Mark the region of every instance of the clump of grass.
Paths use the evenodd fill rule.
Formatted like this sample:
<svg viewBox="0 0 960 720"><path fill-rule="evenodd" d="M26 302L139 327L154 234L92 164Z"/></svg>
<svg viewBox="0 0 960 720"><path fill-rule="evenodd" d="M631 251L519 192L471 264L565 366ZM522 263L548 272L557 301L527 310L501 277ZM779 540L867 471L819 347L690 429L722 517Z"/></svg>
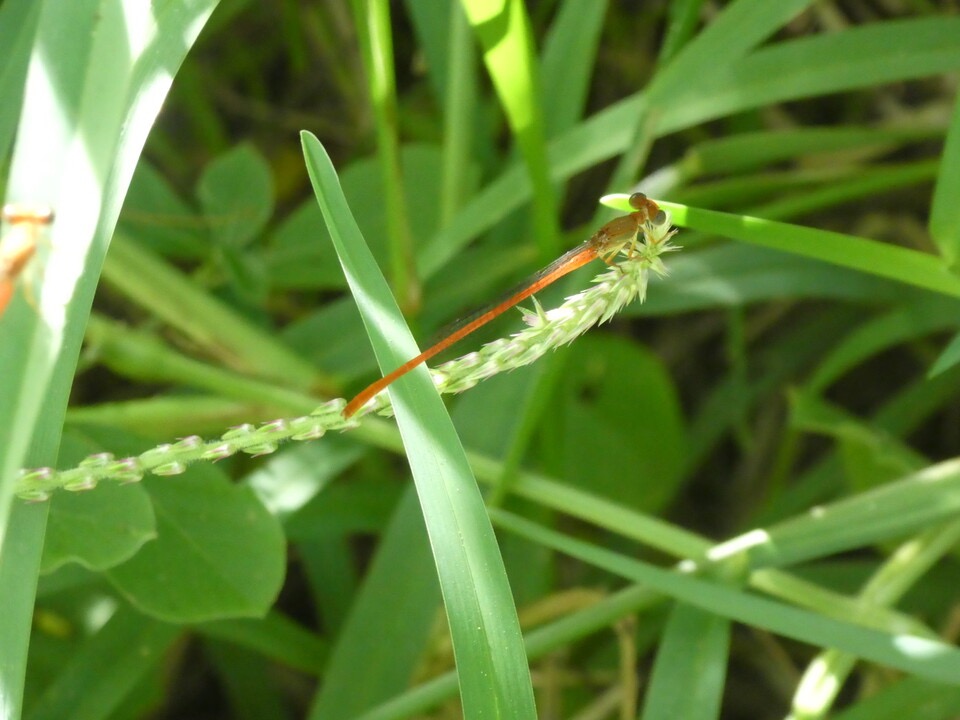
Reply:
<svg viewBox="0 0 960 720"><path fill-rule="evenodd" d="M960 62L960 25L938 5L736 1L717 10L695 1L659 7L574 0L531 6L512 0L492 19L479 3L330 2L276 16L251 3L142 4L5 2L0 19L8 59L0 135L13 152L5 199L55 209L32 306L17 292L0 323L0 696L9 717L135 717L213 705L256 716L409 717L440 711L520 717L619 714L623 717L884 717L895 712L957 715L960 656L951 644L957 470L951 420L955 416L960 115L949 78ZM670 211L685 245L643 303L628 304L610 325L516 372L498 374L452 403L452 426L422 372L390 391L398 421L342 422L340 402L316 408L377 376L356 302L381 367L390 370L412 354L405 316L421 335L558 254L606 221L591 199L639 187ZM628 266L577 297L578 309L528 314L535 349L566 343L600 290L622 284L618 306L647 286ZM436 371L453 390L528 356L513 337ZM61 486L81 491L116 469L129 481L152 469L168 475L25 503ZM20 467L74 468L75 476L42 472L20 479ZM123 464L159 442L146 465ZM580 275L563 288L568 296L588 285ZM198 693L186 678L217 676ZM757 688L749 702L727 688Z"/></svg>

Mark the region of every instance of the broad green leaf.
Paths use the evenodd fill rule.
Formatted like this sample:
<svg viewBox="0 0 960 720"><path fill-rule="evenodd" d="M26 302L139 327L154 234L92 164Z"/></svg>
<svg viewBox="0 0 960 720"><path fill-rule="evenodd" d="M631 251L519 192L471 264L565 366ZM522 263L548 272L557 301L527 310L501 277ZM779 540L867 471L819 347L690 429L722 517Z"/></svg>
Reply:
<svg viewBox="0 0 960 720"><path fill-rule="evenodd" d="M211 248L213 260L225 276L233 295L252 305L262 303L267 291L266 277L262 265L246 251L262 231L273 212L274 194L272 172L265 158L250 145L240 144L212 162L206 167L196 188L213 243Z"/></svg>
<svg viewBox="0 0 960 720"><path fill-rule="evenodd" d="M568 380L561 456L562 480L630 508L653 513L662 508L673 498L682 477L687 448L679 401L671 380L660 360L630 343L598 334L575 344L564 375Z"/></svg>
<svg viewBox="0 0 960 720"><path fill-rule="evenodd" d="M157 538L143 547L132 559L107 571L107 577L132 604L146 614L173 622L194 622L233 617L261 617L267 612L279 592L285 571L285 542L279 522L267 512L249 489L230 484L220 472L210 466L196 465L176 478L146 478L143 483L152 500L157 520Z"/></svg>
<svg viewBox="0 0 960 720"><path fill-rule="evenodd" d="M226 247L240 248L249 244L262 230L272 214L274 205L273 175L267 162L259 152L248 144L241 144L214 160L206 167L197 187L197 194L210 227L211 234L216 242Z"/></svg>
<svg viewBox="0 0 960 720"><path fill-rule="evenodd" d="M204 219L182 199L161 172L146 160L142 160L137 166L117 225L118 233L135 238L154 252L169 258L199 259L208 255L209 248L207 225Z"/></svg>
<svg viewBox="0 0 960 720"><path fill-rule="evenodd" d="M321 212L314 201L310 199L306 201L287 217L271 236L268 245L262 252L261 261L265 267L271 287L278 290L295 289L330 289L344 287L343 279L324 224Z"/></svg>
<svg viewBox="0 0 960 720"><path fill-rule="evenodd" d="M143 544L155 537L155 518L148 494L138 485L119 486L112 483L106 483L93 491L73 492L59 492L50 500L50 512L42 557L41 572L49 573L72 561L92 570L104 570L131 558ZM102 450L103 446L74 434L66 434L59 457L61 465L67 467L74 466L86 457Z"/></svg>
<svg viewBox="0 0 960 720"><path fill-rule="evenodd" d="M127 560L137 552L142 545L155 537L153 510L148 497L142 488L105 484L94 492L76 493L62 492L52 499L40 571L47 574L66 563L75 562L93 570L104 570Z"/></svg>

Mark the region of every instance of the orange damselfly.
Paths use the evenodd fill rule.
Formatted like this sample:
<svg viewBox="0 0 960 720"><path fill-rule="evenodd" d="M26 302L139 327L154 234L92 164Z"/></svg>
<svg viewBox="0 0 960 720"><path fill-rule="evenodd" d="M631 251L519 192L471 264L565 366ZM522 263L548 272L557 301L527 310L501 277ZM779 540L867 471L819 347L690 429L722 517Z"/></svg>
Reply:
<svg viewBox="0 0 960 720"><path fill-rule="evenodd" d="M641 193L633 193L628 200L635 212L616 218L606 223L584 243L570 250L536 273L510 292L504 300L469 317L466 322L457 323L455 328L426 350L368 386L347 403L343 412L344 418L349 418L380 392L404 375L513 307L564 276L598 258L611 265L614 257L622 250L634 242L646 222L652 220L661 212L658 205Z"/></svg>
<svg viewBox="0 0 960 720"><path fill-rule="evenodd" d="M2 210L2 220L10 227L0 240L0 316L2 316L12 297L17 279L23 272L35 254L41 227L48 225L53 221L54 214L51 208L37 208L16 204L6 204Z"/></svg>

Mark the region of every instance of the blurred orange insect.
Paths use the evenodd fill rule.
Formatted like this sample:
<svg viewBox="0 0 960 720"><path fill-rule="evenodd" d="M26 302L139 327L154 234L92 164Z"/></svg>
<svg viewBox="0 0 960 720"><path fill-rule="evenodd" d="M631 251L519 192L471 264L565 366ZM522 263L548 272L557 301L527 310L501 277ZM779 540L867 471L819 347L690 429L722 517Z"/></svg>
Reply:
<svg viewBox="0 0 960 720"><path fill-rule="evenodd" d="M2 221L9 227L0 239L0 318L3 315L12 297L17 280L36 253L37 244L42 228L49 225L53 220L54 214L52 209L14 204L6 204L1 211Z"/></svg>

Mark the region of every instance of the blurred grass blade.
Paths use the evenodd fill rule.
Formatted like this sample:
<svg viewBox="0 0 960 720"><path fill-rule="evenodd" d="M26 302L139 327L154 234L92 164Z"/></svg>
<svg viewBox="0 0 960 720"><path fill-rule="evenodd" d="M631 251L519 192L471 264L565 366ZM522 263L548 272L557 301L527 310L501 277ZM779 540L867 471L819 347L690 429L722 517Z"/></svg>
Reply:
<svg viewBox="0 0 960 720"><path fill-rule="evenodd" d="M648 90L652 104L668 103L678 88L685 88L692 84L702 90L713 84L713 79L727 72L725 65L743 56L774 33L813 2L813 0L784 0L774 3L763 0L736 0L725 7L722 12L687 44L661 72L657 73ZM717 58L724 58L724 63L718 63Z"/></svg>
<svg viewBox="0 0 960 720"><path fill-rule="evenodd" d="M542 262L546 262L558 254L560 237L556 194L552 185L546 146L546 137L538 63L527 12L522 0L460 0L484 50L484 61L524 160L533 190L534 230Z"/></svg>
<svg viewBox="0 0 960 720"><path fill-rule="evenodd" d="M668 202L661 202L662 206L672 213L674 221L679 226L820 260L836 265L887 278L949 296L960 297L960 277L952 274L940 258L921 252L845 234L751 217L694 208Z"/></svg>
<svg viewBox="0 0 960 720"><path fill-rule="evenodd" d="M960 66L960 17L930 17L876 23L833 33L817 35L769 45L738 60L714 63L711 72L666 79L661 75L651 96L662 100L663 110L658 128L658 135L747 109L778 102L873 86L957 70ZM671 76L672 65L663 75ZM686 50L692 50L697 43L692 42Z"/></svg>
<svg viewBox="0 0 960 720"><path fill-rule="evenodd" d="M902 720L907 717L913 720L941 720L960 716L960 687L950 687L913 677L906 677L892 682L857 703L838 712L829 714L830 720ZM797 715L788 716L788 720L793 720Z"/></svg>
<svg viewBox="0 0 960 720"><path fill-rule="evenodd" d="M285 387L308 390L330 383L330 379L320 375L310 362L299 356L268 331L243 317L223 300L209 293L183 271L167 262L122 232L118 230L103 266L103 280L135 303L190 339L196 348L220 361L224 366L260 378L282 382Z"/></svg>
<svg viewBox="0 0 960 720"><path fill-rule="evenodd" d="M477 105L477 77L474 45L469 25L461 7L455 2L450 5L448 55L448 72L444 98L443 174L440 202L440 227L447 225L462 205L470 188L471 152L474 123Z"/></svg>
<svg viewBox="0 0 960 720"><path fill-rule="evenodd" d="M955 459L933 465L870 490L818 508L816 514L801 514L767 527L759 534L748 533L737 540L742 544L738 553L748 557L752 568L787 565L897 539L955 517L960 503L960 460ZM916 463L916 455L911 452L889 450L889 464L895 467ZM878 456L873 459L878 462L883 458ZM813 413L815 408L804 412Z"/></svg>
<svg viewBox="0 0 960 720"><path fill-rule="evenodd" d="M498 511L498 525L529 539L638 583L643 583L663 593L709 612L818 647L832 647L918 676L952 685L960 685L960 650L941 641L902 632L884 632L836 619L757 596L726 585L658 567L564 535L518 517Z"/></svg>
<svg viewBox="0 0 960 720"><path fill-rule="evenodd" d="M955 335L947 344L943 349L931 367L928 373L928 377L933 377L939 375L960 363L960 335Z"/></svg>
<svg viewBox="0 0 960 720"><path fill-rule="evenodd" d="M19 118L24 88L24 81L30 56L30 45L32 44L42 3L32 0L9 0L0 5L0 47L4 48L4 61L0 69L0 97L5 99L0 111L0 158L8 158Z"/></svg>
<svg viewBox="0 0 960 720"><path fill-rule="evenodd" d="M917 340L929 334L956 328L957 305L955 301L938 296L927 295L913 303L905 303L890 312L868 320L854 329L824 357L820 358L815 369L806 381L806 391L814 393L821 393L843 375L867 360L901 344ZM940 371L936 362L930 371L929 376L936 375ZM956 344L954 360L960 357L960 344ZM948 353L946 349L940 359Z"/></svg>
<svg viewBox="0 0 960 720"><path fill-rule="evenodd" d="M435 573L419 507L413 488L399 502L387 527L383 533L372 563L365 576L362 587L352 603L348 618L338 637L329 662L324 670L324 680L314 700L310 713L311 720L351 720L406 690L431 636L440 600Z"/></svg>
<svg viewBox="0 0 960 720"><path fill-rule="evenodd" d="M930 233L947 262L952 266L956 265L960 256L960 184L960 93L958 93L944 147L940 160L940 173L935 186L929 222Z"/></svg>
<svg viewBox="0 0 960 720"><path fill-rule="evenodd" d="M891 125L876 126L842 125L841 126L751 131L705 140L688 149L680 163L682 176L687 180L716 174L741 173L768 165L805 156L817 156L834 153L868 150L875 152L896 148L902 144L937 139L942 136L942 128L933 123L900 127Z"/></svg>
<svg viewBox="0 0 960 720"><path fill-rule="evenodd" d="M101 629L84 640L58 673L55 680L47 687L29 715L30 720L60 720L64 718L105 719L112 717L127 696L161 660L182 630L178 627L148 618L126 607L122 607L115 612Z"/></svg>
<svg viewBox="0 0 960 720"><path fill-rule="evenodd" d="M679 603L672 609L655 661L645 699L642 720L673 720L677 718L688 720L707 720L720 717L730 640L730 623L727 619L684 603Z"/></svg>
<svg viewBox="0 0 960 720"><path fill-rule="evenodd" d="M61 427L83 333L101 265L142 146L182 60L218 2L199 0L186 5L178 0L162 0L147 6L138 0L79 0L67 3L50 0L42 5L29 67L15 153L7 189L7 201L53 206L57 216L50 233L51 250L36 292L37 308L16 301L3 316L3 336L16 341L0 343L0 515L0 642L4 655L0 668L0 713L19 717L35 588L47 508L14 507L15 522L7 525L12 489L20 466L55 465Z"/></svg>
<svg viewBox="0 0 960 720"><path fill-rule="evenodd" d="M544 44L542 67L543 109L546 126L546 135L550 137L573 126L582 117L590 87L591 76L597 63L597 53L603 29L603 21L608 9L609 0L566 0L560 7Z"/></svg>
<svg viewBox="0 0 960 720"><path fill-rule="evenodd" d="M530 677L518 621L502 561L481 496L448 416L423 367L394 384L390 391L419 496L444 599L457 664L464 717L536 718ZM304 132L302 136L308 170L332 238L382 368L390 370L418 352L350 211L331 161L316 137Z"/></svg>
<svg viewBox="0 0 960 720"><path fill-rule="evenodd" d="M723 72L723 63L717 63L715 58L723 56L728 64L740 57L757 44L768 37L803 9L812 0L789 0L772 4L762 0L739 0L726 8L723 13L681 51L663 71L656 73L649 87L641 97L637 113L631 121L631 136L608 186L610 192L622 191L633 182L643 165L653 141L657 136L657 127L665 108L674 102L678 86L685 87L692 82L701 87L712 85L711 79Z"/></svg>
<svg viewBox="0 0 960 720"><path fill-rule="evenodd" d="M666 35L660 48L658 59L658 64L663 65L672 60L691 38L694 34L698 24L704 0L676 0L669 5Z"/></svg>
<svg viewBox="0 0 960 720"><path fill-rule="evenodd" d="M900 601L906 592L915 586L918 580L955 547L960 537L960 522L954 520L944 525L926 530L898 547L872 576L863 588L857 599L865 605L874 607L891 606ZM855 656L832 650L825 650L810 662L793 699L793 705L798 717L825 717L845 684L857 661Z"/></svg>
<svg viewBox="0 0 960 720"><path fill-rule="evenodd" d="M391 279L401 300L401 305L409 310L418 308L420 303L419 281L415 273L413 241L405 200L403 176L400 165L398 117L389 1L385 0L352 0L352 4L362 56L373 106L377 139L378 159L382 176L391 262Z"/></svg>

